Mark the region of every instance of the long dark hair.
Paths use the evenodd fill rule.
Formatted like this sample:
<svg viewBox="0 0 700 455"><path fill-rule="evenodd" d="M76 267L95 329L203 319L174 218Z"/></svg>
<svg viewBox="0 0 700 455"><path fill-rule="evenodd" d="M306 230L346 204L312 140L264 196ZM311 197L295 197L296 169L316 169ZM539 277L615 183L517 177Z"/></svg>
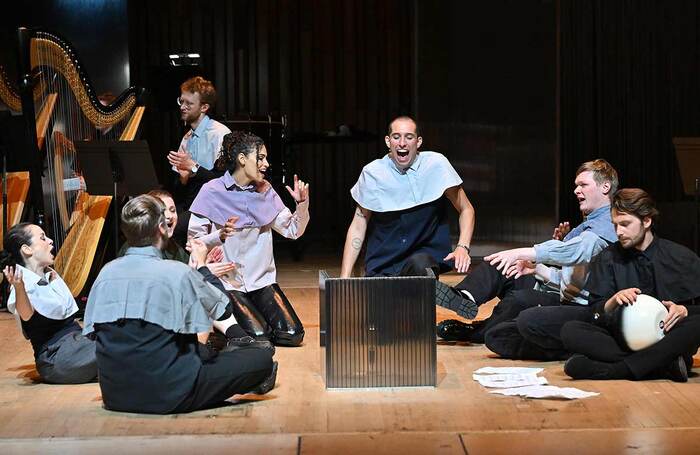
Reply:
<svg viewBox="0 0 700 455"><path fill-rule="evenodd" d="M237 157L241 153L247 156L252 153L258 153L264 145L264 141L258 136L249 132L236 131L224 135L222 146L219 157L216 162L216 168L221 171L227 170L232 174L238 166Z"/></svg>
<svg viewBox="0 0 700 455"><path fill-rule="evenodd" d="M25 265L24 259L21 253L21 247L24 245L31 245L31 234L29 228L33 223L24 222L13 226L5 235L3 239L4 250L0 252L0 269L4 269L6 266Z"/></svg>

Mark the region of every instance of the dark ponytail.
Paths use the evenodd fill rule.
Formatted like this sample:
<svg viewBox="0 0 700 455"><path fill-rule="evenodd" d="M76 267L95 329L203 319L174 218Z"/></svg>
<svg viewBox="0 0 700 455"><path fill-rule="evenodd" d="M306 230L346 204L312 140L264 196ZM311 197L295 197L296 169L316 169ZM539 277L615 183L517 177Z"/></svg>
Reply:
<svg viewBox="0 0 700 455"><path fill-rule="evenodd" d="M215 164L216 169L222 171L228 170L232 174L237 166L237 156L242 153L247 156L251 153L258 153L264 144L263 140L253 133L241 131L235 131L225 135L223 139L222 146L219 157Z"/></svg>
<svg viewBox="0 0 700 455"><path fill-rule="evenodd" d="M4 269L6 266L25 265L21 252L21 247L26 244L27 245L31 245L31 234L28 228L33 224L26 222L13 226L5 235L3 241L3 246L4 250L0 252L0 270Z"/></svg>

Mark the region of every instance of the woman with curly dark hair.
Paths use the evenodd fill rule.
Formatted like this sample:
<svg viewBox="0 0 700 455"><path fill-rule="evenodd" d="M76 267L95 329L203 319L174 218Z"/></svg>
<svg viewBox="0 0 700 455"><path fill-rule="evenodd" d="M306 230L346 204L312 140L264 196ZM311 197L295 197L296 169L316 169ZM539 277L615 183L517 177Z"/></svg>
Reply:
<svg viewBox="0 0 700 455"><path fill-rule="evenodd" d="M233 314L240 325L250 335L260 339L268 339L277 345L290 346L300 346L305 333L302 324L289 301L276 282L276 271L273 253L272 230L292 240L302 236L309 220L308 205L309 185L294 176L294 188L286 188L297 204L294 214L287 208L270 184L264 178L269 167L267 150L262 139L252 133L236 132L225 135L217 168L227 171L222 177L210 181L204 185L190 208L192 215L189 224L189 235L203 240L210 248L222 244L226 261L234 262L237 269L221 279L231 298ZM233 225L230 220L234 217L238 218Z"/></svg>

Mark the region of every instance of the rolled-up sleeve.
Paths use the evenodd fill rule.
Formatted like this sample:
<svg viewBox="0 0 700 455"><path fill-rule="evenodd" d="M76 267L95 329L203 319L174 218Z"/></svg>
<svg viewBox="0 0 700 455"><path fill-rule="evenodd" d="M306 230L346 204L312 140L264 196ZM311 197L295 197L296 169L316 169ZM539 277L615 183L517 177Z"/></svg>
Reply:
<svg viewBox="0 0 700 455"><path fill-rule="evenodd" d="M287 238L296 239L302 236L308 224L310 217L308 208L309 204L307 199L297 205L296 211L292 214L288 208L283 209L278 215L273 222L272 228L277 232Z"/></svg>
<svg viewBox="0 0 700 455"><path fill-rule="evenodd" d="M608 246L608 242L603 239L591 231L584 231L583 233L567 241L551 240L538 244L534 245L536 256L536 262L551 265L563 267L589 263L594 256Z"/></svg>

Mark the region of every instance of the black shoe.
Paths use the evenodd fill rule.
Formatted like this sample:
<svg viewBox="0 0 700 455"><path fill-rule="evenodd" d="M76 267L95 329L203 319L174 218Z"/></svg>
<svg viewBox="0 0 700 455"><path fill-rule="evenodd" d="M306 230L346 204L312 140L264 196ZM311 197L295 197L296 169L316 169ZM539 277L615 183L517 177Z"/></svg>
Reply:
<svg viewBox="0 0 700 455"><path fill-rule="evenodd" d="M668 366L666 371L667 375L672 381L677 382L688 382L688 371L686 363L682 356L679 356L671 362Z"/></svg>
<svg viewBox="0 0 700 455"><path fill-rule="evenodd" d="M600 380L623 379L621 378L615 377L613 364L592 360L581 354L575 354L566 361L564 365L564 372L573 379L587 379Z"/></svg>
<svg viewBox="0 0 700 455"><path fill-rule="evenodd" d="M207 347L214 351L218 352L225 348L227 344L227 339L225 335L217 331L213 331L215 332L210 333L206 343Z"/></svg>
<svg viewBox="0 0 700 455"><path fill-rule="evenodd" d="M436 304L440 306L454 311L461 316L467 319L474 319L478 312L478 305L462 293L455 289L437 280L436 281Z"/></svg>
<svg viewBox="0 0 700 455"><path fill-rule="evenodd" d="M268 350L274 355L275 349L274 345L268 340L257 340L250 336L246 336L239 338L232 338L228 339L225 347L220 350L220 352L230 352L238 349L247 347L251 347Z"/></svg>
<svg viewBox="0 0 700 455"><path fill-rule="evenodd" d="M475 326L453 319L448 319L440 322L437 326L437 335L445 341L459 341L466 342L470 341L471 336L475 330Z"/></svg>
<svg viewBox="0 0 700 455"><path fill-rule="evenodd" d="M269 376L254 389L250 393L261 395L265 394L272 390L275 385L278 367L278 362L274 360L273 364L272 371Z"/></svg>

